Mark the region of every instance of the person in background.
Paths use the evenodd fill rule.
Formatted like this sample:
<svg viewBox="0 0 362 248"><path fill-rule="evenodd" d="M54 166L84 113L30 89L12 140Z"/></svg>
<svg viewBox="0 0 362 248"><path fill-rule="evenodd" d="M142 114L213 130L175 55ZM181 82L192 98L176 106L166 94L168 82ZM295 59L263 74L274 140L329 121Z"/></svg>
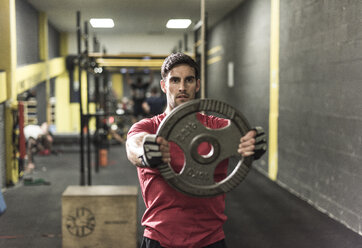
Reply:
<svg viewBox="0 0 362 248"><path fill-rule="evenodd" d="M141 118L145 116L145 114L143 110L142 105L146 98L146 93L150 85L152 84L153 80L153 74L151 70L150 75L150 80L147 82L143 82L143 78L139 76L137 77L136 81L132 81L127 70L126 77L127 82L131 89L132 98L133 104L133 110L132 119L133 123L134 123L139 120L140 116Z"/></svg>
<svg viewBox="0 0 362 248"><path fill-rule="evenodd" d="M24 134L26 142L27 152L27 163L25 167L25 171L31 171L35 169L34 159L34 155L41 152L44 156L50 154L53 141L53 137L49 131L48 123L42 123L42 125L28 125L24 127Z"/></svg>
<svg viewBox="0 0 362 248"><path fill-rule="evenodd" d="M166 99L160 95L159 90L158 92L158 87L155 86L151 88L150 92L150 96L146 98L147 99L143 102L142 107L147 116L150 117L163 113L164 110L166 105Z"/></svg>

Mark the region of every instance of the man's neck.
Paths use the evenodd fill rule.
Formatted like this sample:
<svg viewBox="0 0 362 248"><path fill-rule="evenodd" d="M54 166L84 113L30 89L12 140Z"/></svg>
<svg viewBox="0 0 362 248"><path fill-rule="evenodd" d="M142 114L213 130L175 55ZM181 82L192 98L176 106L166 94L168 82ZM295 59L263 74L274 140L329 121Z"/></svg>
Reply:
<svg viewBox="0 0 362 248"><path fill-rule="evenodd" d="M166 110L163 112L167 115L174 109L169 106L167 106Z"/></svg>

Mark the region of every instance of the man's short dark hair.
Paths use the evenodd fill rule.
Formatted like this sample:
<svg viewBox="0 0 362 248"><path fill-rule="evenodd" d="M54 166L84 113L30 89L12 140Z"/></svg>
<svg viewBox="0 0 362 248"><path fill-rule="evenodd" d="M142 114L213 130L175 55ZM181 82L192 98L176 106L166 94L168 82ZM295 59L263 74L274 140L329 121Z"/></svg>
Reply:
<svg viewBox="0 0 362 248"><path fill-rule="evenodd" d="M177 52L179 53L173 53L166 58L161 68L161 73L162 79L166 79L167 75L175 66L183 64L189 65L190 67L194 68L195 72L195 75L196 79L199 79L199 67L195 61L189 56L183 53Z"/></svg>

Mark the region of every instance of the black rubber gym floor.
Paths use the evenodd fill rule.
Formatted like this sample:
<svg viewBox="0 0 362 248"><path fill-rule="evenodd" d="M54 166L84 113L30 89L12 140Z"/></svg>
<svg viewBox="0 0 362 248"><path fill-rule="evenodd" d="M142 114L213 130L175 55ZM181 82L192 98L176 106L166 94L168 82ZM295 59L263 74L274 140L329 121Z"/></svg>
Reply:
<svg viewBox="0 0 362 248"><path fill-rule="evenodd" d="M229 248L362 248L362 237L291 194L266 178L256 171L252 170L245 181L233 191L227 195L227 211L228 219L225 225L226 239ZM24 178L15 186L6 190L4 196L7 206L7 210L0 218L0 248L52 248L61 247L61 195L68 185L79 185L80 174L79 169L79 154L76 147L65 152L54 155L35 158L37 169L31 174L26 176L32 178L34 183L39 181L39 185L24 185ZM119 145L110 147L108 155L109 166L100 169L98 175L93 172L92 185L138 185L136 170L127 160L124 147ZM141 196L139 196L139 222L144 210L144 205ZM143 228L139 225L138 240L142 237ZM47 181L50 185L42 184Z"/></svg>

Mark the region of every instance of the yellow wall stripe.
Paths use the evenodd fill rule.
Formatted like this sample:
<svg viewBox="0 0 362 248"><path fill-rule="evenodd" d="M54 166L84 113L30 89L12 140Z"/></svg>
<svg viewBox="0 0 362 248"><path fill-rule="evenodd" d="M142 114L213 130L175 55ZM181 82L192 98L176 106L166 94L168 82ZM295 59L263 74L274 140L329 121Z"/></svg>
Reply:
<svg viewBox="0 0 362 248"><path fill-rule="evenodd" d="M0 103L1 103L7 100L7 87L6 76L6 72L0 72Z"/></svg>
<svg viewBox="0 0 362 248"><path fill-rule="evenodd" d="M280 0L271 0L271 26L270 49L270 102L269 125L269 176L271 180L276 180L278 171L278 126L279 104L279 30L280 8Z"/></svg>
<svg viewBox="0 0 362 248"><path fill-rule="evenodd" d="M64 73L57 77L55 82L56 106L56 116L55 121L56 129L56 133L79 133L80 129L80 112L78 103L70 103L69 86L70 88L68 72L64 72ZM86 86L85 71L82 75L82 86L83 90L82 95L84 109L84 113L86 113L86 104L85 106L86 98ZM96 108L94 103L90 103L89 107L90 113L95 113ZM89 125L91 130L95 130L95 120L96 119L92 118ZM77 75L77 70L75 74Z"/></svg>
<svg viewBox="0 0 362 248"><path fill-rule="evenodd" d="M89 128L91 131L95 131L96 129L96 118L94 117L90 119L89 122ZM96 104L94 103L90 103L89 106L89 112L92 114L96 113Z"/></svg>
<svg viewBox="0 0 362 248"><path fill-rule="evenodd" d="M63 74L56 78L55 85L55 94L56 98L55 113L55 118L56 132L59 133L63 133L70 132L72 131L70 113L70 98L69 91L70 93L69 84L69 78L67 73L63 73Z"/></svg>
<svg viewBox="0 0 362 248"><path fill-rule="evenodd" d="M220 56L216 56L207 60L207 64L209 65L213 64L222 60L222 57Z"/></svg>
<svg viewBox="0 0 362 248"><path fill-rule="evenodd" d="M121 74L119 73L113 73L112 76L112 88L116 94L118 100L121 100L123 96L123 78Z"/></svg>
<svg viewBox="0 0 362 248"><path fill-rule="evenodd" d="M207 53L208 56L212 55L222 50L222 46L218 45L220 46L216 46L210 49L209 50Z"/></svg>
<svg viewBox="0 0 362 248"><path fill-rule="evenodd" d="M196 49L198 47L202 44L202 40L198 40L194 45Z"/></svg>

